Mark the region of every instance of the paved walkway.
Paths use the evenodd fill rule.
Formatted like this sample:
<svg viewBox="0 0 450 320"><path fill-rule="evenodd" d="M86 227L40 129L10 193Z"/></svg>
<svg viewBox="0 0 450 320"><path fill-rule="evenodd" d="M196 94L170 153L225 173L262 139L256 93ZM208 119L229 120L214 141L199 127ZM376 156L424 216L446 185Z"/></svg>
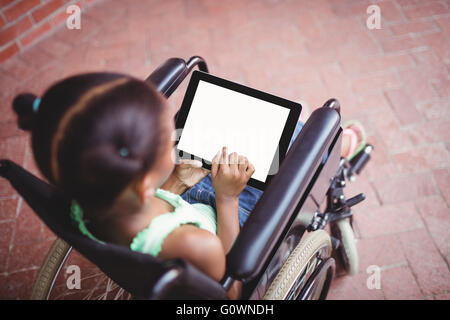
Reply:
<svg viewBox="0 0 450 320"><path fill-rule="evenodd" d="M23 90L39 94L54 81L74 73L97 70L121 71L143 78L167 58L175 56L186 58L201 54L207 61L213 74L288 98L300 101L311 110L321 106L330 96L340 99L344 120L359 119L366 126L370 141L375 147L374 159L360 178L348 188L348 196L365 191L367 200L355 208L355 222L361 259L360 273L354 277L340 277L333 284L329 299L449 299L450 281L449 265L450 255L450 98L449 66L450 58L450 1L400 0L376 1L381 9L381 30L369 30L366 26L368 0L251 0L205 1L189 0L119 1L105 0L82 14L82 31L61 29L26 52L0 65L0 156L12 159L37 174L30 150L29 137L17 129L11 105L14 95ZM0 181L0 298L27 298L38 268L54 237L4 180ZM366 285L369 265L381 266L381 290L369 290ZM185 86L170 101L179 105Z"/></svg>

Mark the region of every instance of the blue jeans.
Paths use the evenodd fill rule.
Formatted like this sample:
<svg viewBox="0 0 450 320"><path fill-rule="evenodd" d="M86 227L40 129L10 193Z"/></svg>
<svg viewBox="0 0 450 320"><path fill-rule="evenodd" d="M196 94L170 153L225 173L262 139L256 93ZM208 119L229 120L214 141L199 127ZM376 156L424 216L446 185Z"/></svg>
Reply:
<svg viewBox="0 0 450 320"><path fill-rule="evenodd" d="M186 191L181 195L184 200L190 203L201 203L209 205L217 212L215 200L215 194L210 174L195 185ZM239 197L239 222L241 228L264 191L259 190L247 185L241 193ZM289 149L301 130L304 124L302 122L298 122L288 148Z"/></svg>

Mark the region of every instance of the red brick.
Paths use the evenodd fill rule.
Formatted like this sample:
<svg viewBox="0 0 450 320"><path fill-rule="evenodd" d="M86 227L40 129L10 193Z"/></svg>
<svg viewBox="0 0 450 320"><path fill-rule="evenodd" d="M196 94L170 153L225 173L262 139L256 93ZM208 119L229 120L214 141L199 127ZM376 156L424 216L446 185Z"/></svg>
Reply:
<svg viewBox="0 0 450 320"><path fill-rule="evenodd" d="M10 92L1 97L0 100L0 113L2 116L2 122L5 122L16 121L16 116L15 112L11 109L11 104L15 96L15 92Z"/></svg>
<svg viewBox="0 0 450 320"><path fill-rule="evenodd" d="M50 23L49 22L45 22L45 23L38 27L32 30L23 37L20 39L21 45L25 47L29 45L43 36L50 31L52 27Z"/></svg>
<svg viewBox="0 0 450 320"><path fill-rule="evenodd" d="M7 271L7 267L9 255L9 249L0 249L0 274L1 274ZM2 279L0 275L0 282L2 285L0 285L0 298L2 298L2 296L1 295L3 282L2 281L1 283Z"/></svg>
<svg viewBox="0 0 450 320"><path fill-rule="evenodd" d="M20 165L23 165L25 156L25 152L26 144L28 139L25 137L14 137L6 139L0 141L0 153L3 158L9 159L15 162ZM10 191L9 182L6 182L5 179L1 179L0 190L0 197L7 197L15 194L11 194Z"/></svg>
<svg viewBox="0 0 450 320"><path fill-rule="evenodd" d="M426 117L427 119L432 120L436 120L445 119L450 117L450 100L447 98L443 98L441 99L434 99L430 101L419 104L418 103L418 107Z"/></svg>
<svg viewBox="0 0 450 320"><path fill-rule="evenodd" d="M44 4L34 11L33 11L32 15L35 22L38 23L47 17L52 14L64 5L64 1L60 0L52 0Z"/></svg>
<svg viewBox="0 0 450 320"><path fill-rule="evenodd" d="M404 9L405 14L411 19L428 17L433 15L446 14L448 11L445 6L441 3L437 2L431 2L429 3L423 2L419 5L414 7Z"/></svg>
<svg viewBox="0 0 450 320"><path fill-rule="evenodd" d="M14 240L14 246L29 243L36 243L42 240L42 222L39 218L28 205L25 201L23 201L19 215L16 221L16 230Z"/></svg>
<svg viewBox="0 0 450 320"><path fill-rule="evenodd" d="M416 39L425 45L426 45L434 49L439 56L440 56L442 60L445 60L450 58L450 41L448 40L448 36L442 32L435 32L437 33L424 34Z"/></svg>
<svg viewBox="0 0 450 320"><path fill-rule="evenodd" d="M433 88L430 82L430 75L427 69L423 67L418 67L411 69L403 70L399 70L399 74L404 88L406 88L408 93L411 97L416 103L424 100L428 100L433 99L437 97L437 93ZM427 75L427 77L423 76Z"/></svg>
<svg viewBox="0 0 450 320"><path fill-rule="evenodd" d="M432 180L432 177L427 173L422 174L412 175L401 177L392 178L386 177L380 178L374 181L373 183L380 197L383 204L390 204L402 202L402 201L415 200L419 198L437 194L437 190Z"/></svg>
<svg viewBox="0 0 450 320"><path fill-rule="evenodd" d="M433 87L438 92L439 96L443 97L447 97L450 93L450 75L445 73L441 73L443 74L438 75L433 79L431 79L431 83Z"/></svg>
<svg viewBox="0 0 450 320"><path fill-rule="evenodd" d="M410 7L417 6L419 4L423 3L423 0L397 0L397 2L402 8L406 7Z"/></svg>
<svg viewBox="0 0 450 320"><path fill-rule="evenodd" d="M34 70L31 68L23 61L17 57L15 57L1 64L0 69L1 70L15 79L22 82L27 80L34 74Z"/></svg>
<svg viewBox="0 0 450 320"><path fill-rule="evenodd" d="M16 217L16 211L18 203L18 197L10 197L12 198L0 199L0 221L5 220L15 219Z"/></svg>
<svg viewBox="0 0 450 320"><path fill-rule="evenodd" d="M363 270L363 271L355 276L351 277L343 277L335 278L331 286L330 291L327 297L328 300L380 300L384 299L383 293L381 289L369 289L367 286L367 280L370 275Z"/></svg>
<svg viewBox="0 0 450 320"><path fill-rule="evenodd" d="M3 46L9 42L14 40L24 33L26 31L32 27L32 23L28 17L25 17L4 29L0 32L0 46Z"/></svg>
<svg viewBox="0 0 450 320"><path fill-rule="evenodd" d="M435 17L435 20L439 26L443 31L447 33L447 35L450 35L450 17Z"/></svg>
<svg viewBox="0 0 450 320"><path fill-rule="evenodd" d="M65 22L69 15L67 14L65 10L63 10L63 11L55 15L52 19L53 24L54 26L58 26L64 22Z"/></svg>
<svg viewBox="0 0 450 320"><path fill-rule="evenodd" d="M420 65L442 65L442 61L432 49L428 49L421 51L417 52L413 52L412 55L416 63Z"/></svg>
<svg viewBox="0 0 450 320"><path fill-rule="evenodd" d="M47 66L52 62L53 62L53 56L40 49L38 46L31 46L30 48L20 53L18 56L23 61L36 72Z"/></svg>
<svg viewBox="0 0 450 320"><path fill-rule="evenodd" d="M446 200L448 205L450 206L450 168L435 170L433 174L441 193ZM448 126L447 129L448 131Z"/></svg>
<svg viewBox="0 0 450 320"><path fill-rule="evenodd" d="M387 1L379 2L375 3L380 7L381 11L381 16L383 21L388 21L386 22L391 23L405 20L404 16L401 11L396 4L395 1L391 1ZM382 27L383 29L383 24Z"/></svg>
<svg viewBox="0 0 450 320"><path fill-rule="evenodd" d="M397 119L393 112L390 108L384 109L374 110L373 116L371 117L371 121L376 129L379 137L380 137L386 152L392 153L395 152L400 152L411 149L411 141L406 133L401 128L401 124Z"/></svg>
<svg viewBox="0 0 450 320"><path fill-rule="evenodd" d="M446 293L450 288L450 273L446 263L440 255L427 231L425 229L421 229L400 234L399 238L406 256L410 264L410 266L424 295L437 294Z"/></svg>
<svg viewBox="0 0 450 320"><path fill-rule="evenodd" d="M418 146L443 141L450 141L450 120L441 120L438 119L430 121L424 122L413 126L408 127L407 130L413 144Z"/></svg>
<svg viewBox="0 0 450 320"><path fill-rule="evenodd" d="M0 234L0 249L3 250L9 250L14 231L14 221L3 221L5 222L0 222L0 228L2 231Z"/></svg>
<svg viewBox="0 0 450 320"><path fill-rule="evenodd" d="M450 230L450 210L444 200L439 196L432 196L415 201L421 215L424 220L428 230L437 247L443 256L447 256L450 255L450 235L448 231Z"/></svg>
<svg viewBox="0 0 450 320"><path fill-rule="evenodd" d="M436 28L434 23L429 21L413 21L411 22L410 22L394 25L390 27L395 35L402 35L410 33L420 33L430 31L436 31Z"/></svg>
<svg viewBox="0 0 450 320"><path fill-rule="evenodd" d="M385 72L387 73L366 76L353 80L353 88L355 93L358 94L387 89L400 86L399 80L397 76L394 72Z"/></svg>
<svg viewBox="0 0 450 320"><path fill-rule="evenodd" d="M8 268L8 272L10 273L32 268L40 267L46 256L53 242L52 240L48 240L35 243L35 242L19 245L15 245L12 249L10 253L10 258Z"/></svg>
<svg viewBox="0 0 450 320"><path fill-rule="evenodd" d="M403 253L402 247L395 234L390 234L373 237L374 238L366 238L358 239L357 245L359 257L359 263L360 271L365 272L370 265L376 265L380 267L383 267L407 263L406 258Z"/></svg>
<svg viewBox="0 0 450 320"><path fill-rule="evenodd" d="M402 52L408 51L422 47L426 45L419 41L415 38L413 38L409 35L404 36L399 36L387 39L384 39L380 41L381 46L385 53Z"/></svg>
<svg viewBox="0 0 450 320"><path fill-rule="evenodd" d="M16 43L13 43L13 44L2 50L0 50L0 63L2 63L4 62L19 52L19 48Z"/></svg>
<svg viewBox="0 0 450 320"><path fill-rule="evenodd" d="M37 274L38 270L29 270L27 271L23 271L11 274L7 276L0 276L0 283L2 284L0 287L0 299L21 299L26 300L30 298L30 294L35 278Z"/></svg>
<svg viewBox="0 0 450 320"><path fill-rule="evenodd" d="M400 202L395 204L383 205L380 207L367 209L362 212L355 213L355 219L358 223L362 238L370 237L374 237L382 235L399 233L411 230L415 230L423 227L423 223L412 202Z"/></svg>
<svg viewBox="0 0 450 320"><path fill-rule="evenodd" d="M2 9L13 2L14 1L16 0L0 0L0 10Z"/></svg>
<svg viewBox="0 0 450 320"><path fill-rule="evenodd" d="M398 175L398 171L392 163L388 155L388 149L377 136L373 135L368 135L367 140L370 144L374 146L374 151L371 155L371 159L362 172L362 176L366 176L372 181L380 177L393 177Z"/></svg>
<svg viewBox="0 0 450 320"><path fill-rule="evenodd" d="M413 63L412 59L406 54L396 54L392 55L369 56L365 58L358 56L350 56L345 58L339 59L345 72L352 74L369 73L374 72L383 71L391 69L412 67Z"/></svg>
<svg viewBox="0 0 450 320"><path fill-rule="evenodd" d="M450 300L450 293L445 293L447 294L437 295L435 296L435 300Z"/></svg>
<svg viewBox="0 0 450 320"><path fill-rule="evenodd" d="M72 50L72 46L60 40L50 36L38 42L36 45L38 47L49 55L53 55L56 57L63 57L69 52Z"/></svg>
<svg viewBox="0 0 450 320"><path fill-rule="evenodd" d="M420 300L425 299L409 267L405 266L400 267L387 269L382 271L381 276L381 283L382 289L387 300Z"/></svg>
<svg viewBox="0 0 450 320"><path fill-rule="evenodd" d="M367 7L370 5L369 1L357 1L359 2L351 1L344 2L340 1L338 2L334 1L336 2L332 2L332 7L337 16L344 18L347 18L353 16L360 15L364 17L367 15L366 12Z"/></svg>
<svg viewBox="0 0 450 320"><path fill-rule="evenodd" d="M0 16L0 29L2 29L6 24L6 22L4 18L2 17L4 16Z"/></svg>
<svg viewBox="0 0 450 320"><path fill-rule="evenodd" d="M8 21L12 21L27 13L29 11L34 8L40 4L40 0L22 0L5 10L4 13Z"/></svg>
<svg viewBox="0 0 450 320"><path fill-rule="evenodd" d="M450 162L450 157L444 145L440 144L431 145L417 148L415 148L409 151L396 154L392 156L399 169L400 173L414 173L423 171L427 171L433 169L441 168L448 165Z"/></svg>
<svg viewBox="0 0 450 320"><path fill-rule="evenodd" d="M413 101L410 97L405 91L404 89L390 89L385 92L387 98L397 117L403 125L408 124L414 123L420 121L422 118L421 114L418 112Z"/></svg>

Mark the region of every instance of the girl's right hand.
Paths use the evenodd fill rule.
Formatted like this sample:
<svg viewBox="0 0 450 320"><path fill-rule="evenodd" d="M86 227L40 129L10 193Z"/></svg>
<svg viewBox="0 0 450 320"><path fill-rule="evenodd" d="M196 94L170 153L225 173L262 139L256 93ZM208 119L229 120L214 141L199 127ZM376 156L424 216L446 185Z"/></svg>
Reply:
<svg viewBox="0 0 450 320"><path fill-rule="evenodd" d="M212 160L211 173L212 183L215 190L216 199L221 200L235 200L237 199L255 170L254 166L249 162L247 158L234 152L227 156L227 148L223 147L215 156Z"/></svg>

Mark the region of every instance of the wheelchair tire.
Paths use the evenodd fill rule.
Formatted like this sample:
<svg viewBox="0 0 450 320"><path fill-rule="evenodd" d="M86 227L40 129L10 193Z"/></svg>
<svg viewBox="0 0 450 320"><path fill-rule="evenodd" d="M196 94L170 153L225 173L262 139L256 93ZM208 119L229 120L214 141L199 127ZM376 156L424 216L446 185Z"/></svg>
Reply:
<svg viewBox="0 0 450 320"><path fill-rule="evenodd" d="M60 270L71 251L71 247L68 243L61 239L57 238L50 249L38 273L34 284L32 288L30 299L33 300L47 300L56 278Z"/></svg>
<svg viewBox="0 0 450 320"><path fill-rule="evenodd" d="M30 299L35 300L99 300L128 300L132 298L130 294L116 284L108 277L96 267L82 257L79 253L73 251L71 246L61 239L57 238L48 253L38 273L30 295ZM66 276L64 269L73 264L77 265L79 262L83 263L88 262L88 266L84 265L83 269L87 274L80 279L81 287L87 287L79 290L75 289L68 289L66 281ZM89 270L84 269L89 267Z"/></svg>
<svg viewBox="0 0 450 320"><path fill-rule="evenodd" d="M344 266L345 270L348 275L353 276L358 273L359 265L359 261L357 248L356 243L357 241L355 237L354 232L352 228L348 219L343 219L331 224L331 234L342 242L338 249L338 253L341 259Z"/></svg>
<svg viewBox="0 0 450 320"><path fill-rule="evenodd" d="M322 267L325 263L326 268L325 272L320 272L321 279L318 279L321 285L317 290L321 290L313 294L313 297L320 299L325 299L334 271L334 259L330 258L332 250L331 239L327 232L323 230L317 230L306 235L300 242L292 252L270 285L264 296L264 300L277 300L304 299L301 293L306 290L310 293L310 288L305 288L306 283L312 283L317 269ZM332 263L328 263L330 259Z"/></svg>

